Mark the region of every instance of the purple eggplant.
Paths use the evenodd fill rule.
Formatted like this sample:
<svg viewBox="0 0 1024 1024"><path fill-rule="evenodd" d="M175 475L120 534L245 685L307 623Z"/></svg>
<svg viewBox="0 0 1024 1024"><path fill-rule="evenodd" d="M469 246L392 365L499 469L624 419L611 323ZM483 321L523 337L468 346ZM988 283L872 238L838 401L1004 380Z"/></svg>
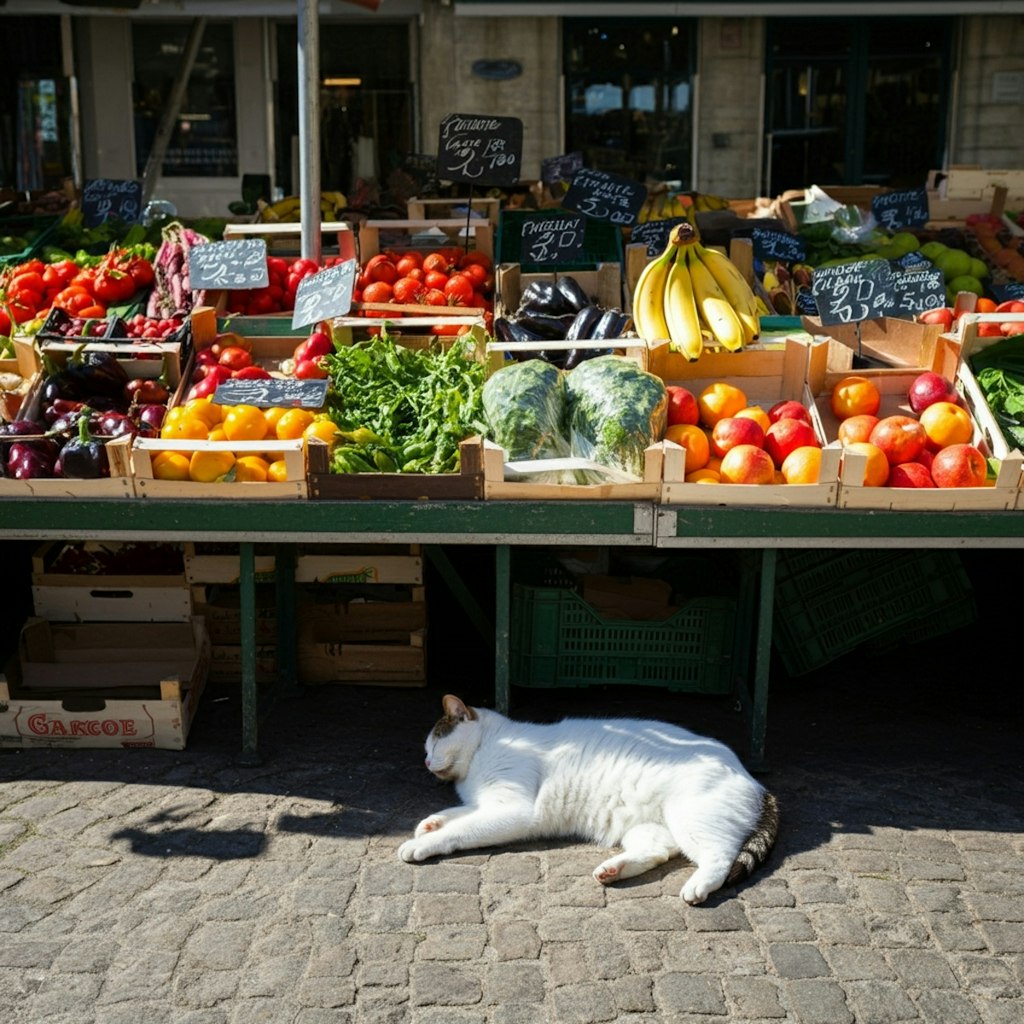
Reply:
<svg viewBox="0 0 1024 1024"><path fill-rule="evenodd" d="M79 433L77 438L73 438L64 445L60 455L60 472L63 477L73 479L96 479L109 476L109 465L106 450L103 442L93 437L89 428L89 417L86 413L79 419Z"/></svg>
<svg viewBox="0 0 1024 1024"><path fill-rule="evenodd" d="M90 395L99 395L121 399L129 378L124 366L113 353L100 351L83 351L83 345L67 361L65 370L81 387L83 394Z"/></svg>

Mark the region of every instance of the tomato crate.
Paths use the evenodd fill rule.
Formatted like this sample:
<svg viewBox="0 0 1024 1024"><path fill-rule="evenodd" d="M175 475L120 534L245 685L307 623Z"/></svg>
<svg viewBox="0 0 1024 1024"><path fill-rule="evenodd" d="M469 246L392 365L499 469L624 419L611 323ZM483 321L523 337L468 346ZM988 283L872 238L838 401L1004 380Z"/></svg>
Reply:
<svg viewBox="0 0 1024 1024"><path fill-rule="evenodd" d="M604 685L640 685L664 687L674 691L727 695L733 689L733 662L737 601L727 596L694 597L682 604L677 611L664 620L614 619L602 616L572 589L540 586L513 584L510 655L510 682L520 686L546 688Z"/></svg>
<svg viewBox="0 0 1024 1024"><path fill-rule="evenodd" d="M956 551L849 550L837 552L812 549L779 551L775 589L773 644L790 676L806 674L871 641L872 650L881 650L935 636L974 621L977 615L971 583Z"/></svg>

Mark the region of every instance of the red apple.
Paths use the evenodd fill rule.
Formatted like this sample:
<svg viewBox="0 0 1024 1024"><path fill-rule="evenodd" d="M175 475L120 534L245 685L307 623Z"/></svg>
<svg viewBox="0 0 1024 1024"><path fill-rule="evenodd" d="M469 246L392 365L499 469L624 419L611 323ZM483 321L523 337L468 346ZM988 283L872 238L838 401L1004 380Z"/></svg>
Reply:
<svg viewBox="0 0 1024 1024"><path fill-rule="evenodd" d="M907 462L892 467L887 482L889 487L933 488L936 486L928 469L919 462Z"/></svg>
<svg viewBox="0 0 1024 1024"><path fill-rule="evenodd" d="M923 427L919 421L909 416L895 414L882 418L872 430L868 440L882 450L891 466L908 462L917 461L927 442L927 436Z"/></svg>
<svg viewBox="0 0 1024 1024"><path fill-rule="evenodd" d="M917 376L911 384L908 390L908 398L911 409L918 415L930 405L938 401L957 402L956 392L952 383L943 376L932 371L925 371Z"/></svg>
<svg viewBox="0 0 1024 1024"><path fill-rule="evenodd" d="M732 448L742 444L753 445L763 449L765 440L765 432L757 421L748 417L724 417L717 422L713 428L711 436L711 447L714 454L721 458Z"/></svg>
<svg viewBox="0 0 1024 1024"><path fill-rule="evenodd" d="M780 468L787 455L797 448L807 446L821 446L809 421L790 417L784 417L771 424L765 434L764 446L776 467Z"/></svg>
<svg viewBox="0 0 1024 1024"><path fill-rule="evenodd" d="M720 470L722 483L737 483L761 485L774 483L775 468L766 451L754 445L738 445L725 454L722 460Z"/></svg>
<svg viewBox="0 0 1024 1024"><path fill-rule="evenodd" d="M794 400L783 400L771 406L768 411L768 416L771 424L783 418L792 418L804 420L808 423L812 423L810 412L801 402Z"/></svg>
<svg viewBox="0 0 1024 1024"><path fill-rule="evenodd" d="M985 457L977 447L969 444L953 444L936 453L932 461L931 474L937 487L979 487L985 485L987 474L987 463Z"/></svg>
<svg viewBox="0 0 1024 1024"><path fill-rule="evenodd" d="M666 392L668 396L667 425L685 424L694 425L698 424L700 415L696 397L686 388L676 385L666 385Z"/></svg>

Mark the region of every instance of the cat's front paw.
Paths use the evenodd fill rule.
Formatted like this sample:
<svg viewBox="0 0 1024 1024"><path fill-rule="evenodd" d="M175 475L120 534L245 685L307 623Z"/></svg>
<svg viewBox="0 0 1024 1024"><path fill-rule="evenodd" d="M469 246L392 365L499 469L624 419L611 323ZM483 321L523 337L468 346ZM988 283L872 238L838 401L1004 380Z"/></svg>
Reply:
<svg viewBox="0 0 1024 1024"><path fill-rule="evenodd" d="M440 814L435 814L424 819L415 827L414 836L417 838L427 833L436 831L445 825L445 820Z"/></svg>
<svg viewBox="0 0 1024 1024"><path fill-rule="evenodd" d="M405 841L399 848L398 855L401 860L408 863L418 862L426 859L427 854L422 851L420 845L416 839Z"/></svg>

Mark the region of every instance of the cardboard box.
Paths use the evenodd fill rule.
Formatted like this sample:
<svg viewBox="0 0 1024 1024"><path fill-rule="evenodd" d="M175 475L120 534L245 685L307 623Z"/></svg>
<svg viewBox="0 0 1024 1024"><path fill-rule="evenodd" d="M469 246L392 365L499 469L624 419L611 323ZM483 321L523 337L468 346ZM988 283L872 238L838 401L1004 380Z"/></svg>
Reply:
<svg viewBox="0 0 1024 1024"><path fill-rule="evenodd" d="M875 382L882 396L879 418L895 414L914 415L907 401L908 388L923 368L870 370L852 369L852 350L837 342L829 341L824 350L827 365L822 386L815 391L815 408L824 430L827 442L841 455L838 507L866 509L903 509L912 511L999 510L1013 508L1017 500L1024 457L1020 452L1010 452L1001 461L995 485L976 488L897 488L864 486L866 459L863 455L842 449L837 440L839 421L831 411L831 394L836 384L845 376L855 374L867 377ZM961 386L957 357L961 349L955 340L943 337L935 349L932 366L923 367L942 374ZM999 457L991 448L972 410L974 433L972 441L986 456Z"/></svg>
<svg viewBox="0 0 1024 1024"><path fill-rule="evenodd" d="M65 545L60 542L47 542L36 549L32 557L32 595L35 615L52 621L67 622L187 622L192 616L191 596L183 572L162 574L93 574L51 571ZM97 542L87 542L83 547L101 547Z"/></svg>
<svg viewBox="0 0 1024 1024"><path fill-rule="evenodd" d="M648 368L667 383L685 387L696 396L715 381L727 381L742 389L750 405L758 405L767 410L780 400L799 400L810 410L813 405L812 396L819 387L825 369L824 360L815 356L818 345L787 337L779 348L749 347L735 353L707 349L699 359L691 362L663 341L648 348ZM663 504L774 505L823 507L835 505L838 493L839 453L823 448L819 482L815 484L766 484L698 483L685 481L685 449L666 440L663 447L663 480L660 499ZM826 443L819 423L814 426L822 446Z"/></svg>
<svg viewBox="0 0 1024 1024"><path fill-rule="evenodd" d="M18 651L0 678L0 747L141 747L183 750L209 673L210 645L203 621L197 617L186 623L52 624L43 618L29 618L21 631Z"/></svg>
<svg viewBox="0 0 1024 1024"><path fill-rule="evenodd" d="M672 585L666 581L643 577L590 574L580 577L581 597L604 618L658 620L667 618L679 609L671 607Z"/></svg>

